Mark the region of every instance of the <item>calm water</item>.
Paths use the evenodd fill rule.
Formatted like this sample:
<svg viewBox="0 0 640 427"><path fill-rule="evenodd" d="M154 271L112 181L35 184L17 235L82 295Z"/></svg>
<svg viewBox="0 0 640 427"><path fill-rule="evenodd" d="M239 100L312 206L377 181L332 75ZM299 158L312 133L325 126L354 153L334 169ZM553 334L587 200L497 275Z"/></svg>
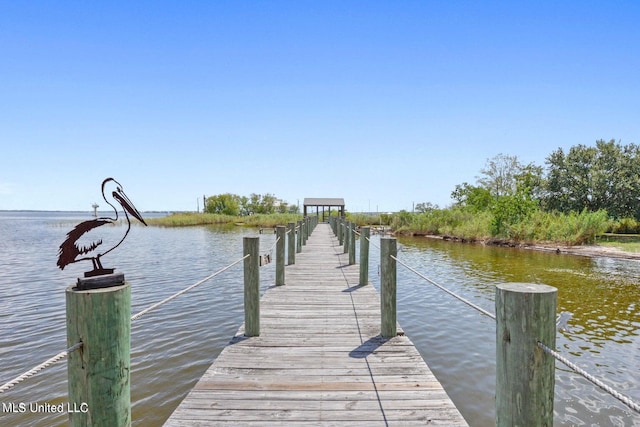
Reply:
<svg viewBox="0 0 640 427"><path fill-rule="evenodd" d="M575 257L500 248L493 248L419 239L400 239L403 248L400 259L437 281L492 312L496 282L538 282L559 288L558 310L572 313L568 331L559 332L557 346L560 352L622 392L640 401L640 263L633 261ZM161 425L236 331L242 320L242 264L132 323L132 416L136 426ZM66 348L64 292L88 266L75 264L61 272L55 265L58 247L71 227L89 214L0 212L0 385ZM399 321L472 426L494 426L495 327L492 321L425 282L403 267L398 265ZM116 266L132 285L132 314L139 311L242 257L242 235L256 235L255 229L198 227L180 228L134 227L124 245L103 259L105 266ZM639 415L558 363L556 374L556 426L640 426ZM1 403L67 402L66 362L59 363L0 396ZM33 426L66 425L66 415L44 414L12 414L0 412L0 425ZM274 263L260 269L264 289L273 281ZM370 279L378 287L376 249L372 252ZM261 235L261 248L266 252L275 240L272 234ZM114 226L108 232L121 233L123 228Z"/></svg>

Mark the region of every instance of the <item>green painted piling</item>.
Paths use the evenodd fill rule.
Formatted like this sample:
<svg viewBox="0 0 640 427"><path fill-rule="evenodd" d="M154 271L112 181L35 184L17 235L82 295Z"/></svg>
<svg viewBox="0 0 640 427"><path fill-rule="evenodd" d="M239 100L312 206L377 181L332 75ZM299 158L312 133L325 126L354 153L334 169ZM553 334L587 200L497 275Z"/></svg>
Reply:
<svg viewBox="0 0 640 427"><path fill-rule="evenodd" d="M396 290L397 270L396 261L391 256L397 257L397 242L396 238L386 237L380 238L381 250L380 262L381 272L381 335L386 338L395 337L397 333Z"/></svg>
<svg viewBox="0 0 640 427"><path fill-rule="evenodd" d="M301 229L302 233L301 232L302 240L302 245L305 247L308 236L308 217L304 217L302 221Z"/></svg>
<svg viewBox="0 0 640 427"><path fill-rule="evenodd" d="M296 253L300 253L302 249L302 220L298 220L297 223L297 230L296 235L297 233L296 246Z"/></svg>
<svg viewBox="0 0 640 427"><path fill-rule="evenodd" d="M344 224L344 238L343 253L348 253L349 248L349 244L351 236L351 222L349 221L345 221Z"/></svg>
<svg viewBox="0 0 640 427"><path fill-rule="evenodd" d="M295 223L291 222L287 224L287 232L288 230L287 239L287 244L288 260L287 265L295 264L295 255L296 251L295 244Z"/></svg>
<svg viewBox="0 0 640 427"><path fill-rule="evenodd" d="M285 284L285 249L286 227L278 225L280 226L276 226L276 266L275 285L280 286Z"/></svg>
<svg viewBox="0 0 640 427"><path fill-rule="evenodd" d="M356 239L356 233L355 229L356 225L355 223L351 223L350 230L350 236L348 252L349 254L349 265L354 265L356 262L356 247L355 243Z"/></svg>
<svg viewBox="0 0 640 427"><path fill-rule="evenodd" d="M130 368L131 298L130 285L126 283L122 285L88 290L79 290L75 287L69 287L66 291L67 346L72 346L79 342L83 343L82 347L68 355L69 424L74 427L85 426L122 426L126 427L131 425L130 382Z"/></svg>
<svg viewBox="0 0 640 427"><path fill-rule="evenodd" d="M244 261L244 300L245 322L245 336L251 337L260 335L260 295L259 272L259 237L243 237L243 247L244 255L250 255Z"/></svg>
<svg viewBox="0 0 640 427"><path fill-rule="evenodd" d="M368 285L369 254L369 250L370 226L362 226L360 233L360 259L359 282L360 285Z"/></svg>

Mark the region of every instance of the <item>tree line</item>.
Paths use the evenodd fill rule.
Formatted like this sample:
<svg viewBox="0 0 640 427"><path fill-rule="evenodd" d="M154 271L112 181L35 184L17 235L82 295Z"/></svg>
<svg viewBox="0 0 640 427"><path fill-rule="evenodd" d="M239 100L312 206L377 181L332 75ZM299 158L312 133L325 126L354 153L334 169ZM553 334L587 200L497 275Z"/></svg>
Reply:
<svg viewBox="0 0 640 427"><path fill-rule="evenodd" d="M420 218L398 215L395 227L424 232L470 234L480 237L498 237L519 240L564 240L579 243L592 240L595 235L607 230L639 232L640 226L640 146L633 144L624 145L614 140L597 140L595 146L577 145L566 151L559 147L545 158L545 167L533 163L524 164L515 156L500 154L488 160L473 185L467 182L457 185L451 194L453 205L444 210L429 203L418 204L415 209L422 214Z"/></svg>
<svg viewBox="0 0 640 427"><path fill-rule="evenodd" d="M465 183L458 185L452 193L452 198L458 205L484 209L497 203L524 212L537 207L550 211L566 213L585 210L593 212L603 209L614 219L633 218L640 221L640 146L633 144L624 145L614 140L608 141L598 140L595 146L578 145L571 147L566 154L561 147L552 152L546 159L546 168L532 164L522 165L516 156L500 155L488 160L475 186Z"/></svg>
<svg viewBox="0 0 640 427"><path fill-rule="evenodd" d="M263 195L254 193L247 197L229 193L221 194L207 197L204 209L206 213L227 215L234 216L245 216L257 214L292 213L298 213L300 208L296 205L291 205L269 193Z"/></svg>

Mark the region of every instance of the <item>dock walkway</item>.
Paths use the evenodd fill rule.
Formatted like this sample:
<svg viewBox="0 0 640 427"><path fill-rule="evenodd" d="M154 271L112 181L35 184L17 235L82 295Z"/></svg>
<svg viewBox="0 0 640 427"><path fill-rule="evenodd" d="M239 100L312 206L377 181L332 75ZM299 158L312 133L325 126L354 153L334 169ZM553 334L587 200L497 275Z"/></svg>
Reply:
<svg viewBox="0 0 640 427"><path fill-rule="evenodd" d="M301 253L296 254L296 263L285 268L285 286L270 287L261 299L260 337L246 338L242 327L167 421L166 427L205 426L350 426L421 426L430 425L463 426L467 424L407 336L401 335L388 340L380 337L380 297L373 286L358 286L359 272L357 265L348 266L348 258L327 224L318 224Z"/></svg>

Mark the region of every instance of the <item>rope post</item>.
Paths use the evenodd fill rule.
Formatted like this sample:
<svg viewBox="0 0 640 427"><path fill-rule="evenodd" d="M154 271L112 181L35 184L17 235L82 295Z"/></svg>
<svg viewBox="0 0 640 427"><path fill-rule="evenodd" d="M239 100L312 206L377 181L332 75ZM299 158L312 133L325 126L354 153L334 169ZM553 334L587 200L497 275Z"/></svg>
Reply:
<svg viewBox="0 0 640 427"><path fill-rule="evenodd" d="M353 265L357 262L355 260L356 258L356 249L355 242L356 238L355 227L356 226L355 222L351 224L350 231L349 250L348 248L349 256L349 265Z"/></svg>
<svg viewBox="0 0 640 427"><path fill-rule="evenodd" d="M362 226L360 232L360 259L359 282L360 285L367 285L369 281L368 280L369 258L369 248L370 226Z"/></svg>
<svg viewBox="0 0 640 427"><path fill-rule="evenodd" d="M349 221L345 221L344 234L344 240L343 253L348 253L349 247L349 242L351 235L351 222Z"/></svg>
<svg viewBox="0 0 640 427"><path fill-rule="evenodd" d="M555 359L538 347L537 343L541 342L551 348L555 348L556 334L555 318L556 314L557 289L548 285L520 283L497 284L495 298L496 318L496 426L553 426L553 418Z"/></svg>
<svg viewBox="0 0 640 427"><path fill-rule="evenodd" d="M302 249L302 221L298 219L297 224L297 232L296 249L296 253L300 253Z"/></svg>
<svg viewBox="0 0 640 427"><path fill-rule="evenodd" d="M277 226L276 229L276 268L275 285L280 286L285 284L285 250L286 226Z"/></svg>
<svg viewBox="0 0 640 427"><path fill-rule="evenodd" d="M260 295L259 272L259 237L243 237L243 246L244 256L249 255L244 261L244 300L245 322L245 336L250 337L259 336L260 332Z"/></svg>
<svg viewBox="0 0 640 427"><path fill-rule="evenodd" d="M287 265L295 264L295 253L296 249L295 244L295 223L291 222L287 224L288 235L287 243L288 255L288 260Z"/></svg>
<svg viewBox="0 0 640 427"><path fill-rule="evenodd" d="M130 377L131 289L129 283L123 283L124 277L120 274L123 284L95 289L81 290L73 286L66 289L66 307L67 343L69 347L81 341L83 345L80 349L69 354L68 359L69 424L74 427L81 426L131 426Z"/></svg>
<svg viewBox="0 0 640 427"><path fill-rule="evenodd" d="M302 245L306 246L306 242L308 237L308 217L304 217L302 221L301 227Z"/></svg>
<svg viewBox="0 0 640 427"><path fill-rule="evenodd" d="M395 337L397 333L396 293L397 268L395 259L390 256L397 257L397 238L385 237L380 239L381 257L380 256L381 276L381 333L382 337L387 338Z"/></svg>

